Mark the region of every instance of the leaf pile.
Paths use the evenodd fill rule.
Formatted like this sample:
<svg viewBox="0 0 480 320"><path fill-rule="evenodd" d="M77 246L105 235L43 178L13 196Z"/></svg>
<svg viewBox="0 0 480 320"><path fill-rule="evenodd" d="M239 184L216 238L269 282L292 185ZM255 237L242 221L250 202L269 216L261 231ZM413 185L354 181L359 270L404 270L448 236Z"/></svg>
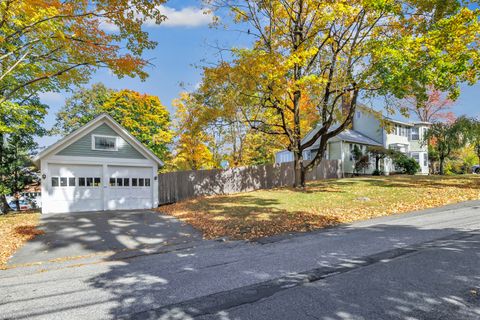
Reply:
<svg viewBox="0 0 480 320"><path fill-rule="evenodd" d="M250 240L290 232L303 232L344 223L441 206L462 201L480 199L480 177L471 175L450 177L428 176L401 176L356 178L336 180L326 180L310 183L305 190L300 191L287 188L270 190L261 190L239 194L198 198L158 208L160 212L174 216L200 230L206 240L221 237Z"/></svg>
<svg viewBox="0 0 480 320"><path fill-rule="evenodd" d="M36 236L44 233L44 231L36 229L39 219L39 213L11 213L6 215L0 215L0 269L5 266L7 261L15 251L23 245L27 241L31 240Z"/></svg>

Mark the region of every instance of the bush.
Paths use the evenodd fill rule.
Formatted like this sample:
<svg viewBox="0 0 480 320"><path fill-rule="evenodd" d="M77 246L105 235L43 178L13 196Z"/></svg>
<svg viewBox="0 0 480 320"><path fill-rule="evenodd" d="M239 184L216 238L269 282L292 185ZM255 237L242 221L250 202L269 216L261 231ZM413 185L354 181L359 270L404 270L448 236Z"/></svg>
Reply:
<svg viewBox="0 0 480 320"><path fill-rule="evenodd" d="M373 176L379 176L384 175L384 172L380 170L375 169L372 173Z"/></svg>
<svg viewBox="0 0 480 320"><path fill-rule="evenodd" d="M399 154L394 160L396 165L401 168L402 172L407 174L412 175L416 174L420 169L420 166L418 162L412 158L408 157L408 156L403 154Z"/></svg>

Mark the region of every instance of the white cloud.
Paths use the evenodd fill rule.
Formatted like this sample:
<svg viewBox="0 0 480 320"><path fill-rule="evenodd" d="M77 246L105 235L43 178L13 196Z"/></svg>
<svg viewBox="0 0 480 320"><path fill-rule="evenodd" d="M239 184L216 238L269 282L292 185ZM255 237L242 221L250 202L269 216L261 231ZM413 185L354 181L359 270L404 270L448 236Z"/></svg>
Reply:
<svg viewBox="0 0 480 320"><path fill-rule="evenodd" d="M160 4L159 9L161 13L167 17L161 24L156 24L153 19L146 20L143 25L146 27L198 27L208 25L213 21L214 17L213 13L197 7L186 7L181 9L177 9L161 5ZM100 24L100 28L105 31L111 33L119 32L119 27L104 18Z"/></svg>
<svg viewBox="0 0 480 320"><path fill-rule="evenodd" d="M207 25L213 21L214 16L211 12L207 12L202 9L194 7L186 7L179 10L161 5L159 9L161 13L167 17L160 25L156 25L153 21L148 21L146 25L151 26L179 27L197 27Z"/></svg>

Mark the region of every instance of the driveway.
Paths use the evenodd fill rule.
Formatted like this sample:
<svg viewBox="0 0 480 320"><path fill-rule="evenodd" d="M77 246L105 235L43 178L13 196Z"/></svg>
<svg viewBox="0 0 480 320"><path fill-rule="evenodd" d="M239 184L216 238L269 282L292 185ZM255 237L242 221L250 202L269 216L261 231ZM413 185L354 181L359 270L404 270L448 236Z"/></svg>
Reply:
<svg viewBox="0 0 480 320"><path fill-rule="evenodd" d="M35 238L20 249L9 261L9 265L17 265L58 260L93 256L102 257L121 253L127 255L139 250L156 250L175 245L201 240L201 234L190 226L170 216L162 215L157 212L149 210L137 210L133 211L116 211L55 214L41 215L40 227L46 233Z"/></svg>
<svg viewBox="0 0 480 320"><path fill-rule="evenodd" d="M242 242L196 241L170 249L147 252L141 250L136 254L125 258L117 253L106 259L80 259L73 264L60 261L44 265L19 266L0 272L0 319L149 319L180 320L315 319L330 320L363 319L480 319L480 200L414 213L397 215L309 233L266 239L260 243Z"/></svg>

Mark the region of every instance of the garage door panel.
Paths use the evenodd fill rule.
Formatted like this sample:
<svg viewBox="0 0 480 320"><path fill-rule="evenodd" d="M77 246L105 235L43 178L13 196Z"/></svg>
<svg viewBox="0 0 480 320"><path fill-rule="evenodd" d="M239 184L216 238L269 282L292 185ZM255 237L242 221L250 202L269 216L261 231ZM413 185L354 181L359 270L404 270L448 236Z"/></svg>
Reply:
<svg viewBox="0 0 480 320"><path fill-rule="evenodd" d="M108 168L109 186L107 196L107 207L109 210L124 209L143 209L152 208L152 168L148 167L129 167L109 166ZM146 179L150 179L150 186L147 187L138 185L141 178L144 183ZM128 185L125 182L127 179Z"/></svg>
<svg viewBox="0 0 480 320"><path fill-rule="evenodd" d="M66 212L89 211L94 211L103 210L103 194L101 185L102 183L102 166L80 165L49 164L50 181L50 185L48 197L48 212ZM92 185L95 178L100 179L96 186ZM80 179L83 179L83 185L80 184ZM91 185L87 186L87 177L89 184ZM61 184L62 180L66 184Z"/></svg>

